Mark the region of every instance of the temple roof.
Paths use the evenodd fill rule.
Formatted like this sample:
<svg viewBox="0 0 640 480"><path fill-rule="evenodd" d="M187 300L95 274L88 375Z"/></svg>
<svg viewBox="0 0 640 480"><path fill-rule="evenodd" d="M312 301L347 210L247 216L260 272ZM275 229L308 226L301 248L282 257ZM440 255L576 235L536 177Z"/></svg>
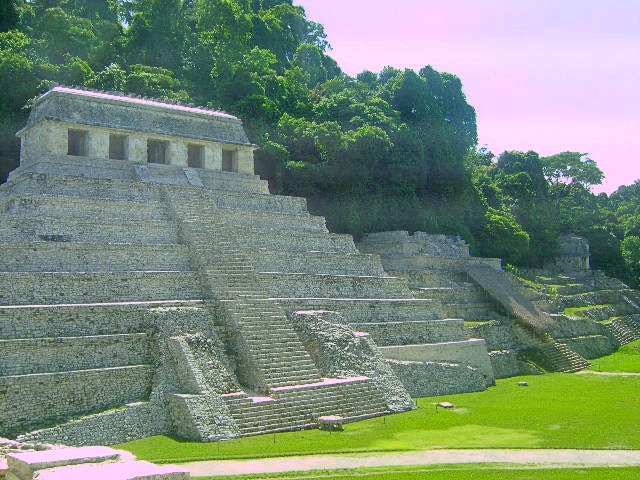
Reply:
<svg viewBox="0 0 640 480"><path fill-rule="evenodd" d="M58 86L50 90L34 102L26 127L17 134L20 135L38 121L47 120L157 134L190 138L217 142L251 146L240 119L227 113L201 108L173 104L142 98L63 87Z"/></svg>

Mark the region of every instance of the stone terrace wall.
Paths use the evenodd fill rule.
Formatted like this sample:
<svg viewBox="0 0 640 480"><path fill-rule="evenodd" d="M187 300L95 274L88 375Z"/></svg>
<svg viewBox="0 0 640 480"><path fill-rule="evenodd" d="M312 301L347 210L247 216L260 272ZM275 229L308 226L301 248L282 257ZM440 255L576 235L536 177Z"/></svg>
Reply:
<svg viewBox="0 0 640 480"><path fill-rule="evenodd" d="M401 411L413 408L413 404L405 389L378 350L374 342L365 334L354 333L344 322L339 313L323 311L299 311L290 316L294 327L300 336L323 375L330 377L345 378L363 375L372 378L378 388L382 393L390 411Z"/></svg>
<svg viewBox="0 0 640 480"><path fill-rule="evenodd" d="M118 366L147 364L151 362L150 351L150 341L144 333L84 337L65 337L10 340L0 340L0 350L3 354L0 358L0 375L19 375L43 372L54 372Z"/></svg>
<svg viewBox="0 0 640 480"><path fill-rule="evenodd" d="M474 339L465 341L438 343L440 344L391 346L380 347L380 350L387 359L425 362L462 363L466 364L478 369L485 378L485 385L490 385L494 383L494 374L487 354L486 345L483 339Z"/></svg>
<svg viewBox="0 0 640 480"><path fill-rule="evenodd" d="M361 251L389 255L399 254L408 255L423 255L443 257L469 257L469 248L467 243L459 237L436 234L428 234L424 232L416 232L412 234L406 231L389 231L385 232L372 233L365 236L359 246Z"/></svg>
<svg viewBox="0 0 640 480"><path fill-rule="evenodd" d="M479 391L483 391L486 387L485 378L479 370L465 365L446 363L403 361L389 360L389 365L408 390L412 397L425 397Z"/></svg>
<svg viewBox="0 0 640 480"><path fill-rule="evenodd" d="M148 398L151 388L153 369L148 366L132 366L94 370L85 370L78 372L43 373L26 376L8 376L0 377L0 390L4 390L3 400L4 406L0 411L0 423L13 426L15 432L32 426L91 411L98 411Z"/></svg>
<svg viewBox="0 0 640 480"><path fill-rule="evenodd" d="M440 320L396 322L386 322L358 324L358 327L364 328L372 337L379 346L416 344L427 343L436 343L454 341L458 340L464 336L463 331L463 320L459 319L444 319Z"/></svg>

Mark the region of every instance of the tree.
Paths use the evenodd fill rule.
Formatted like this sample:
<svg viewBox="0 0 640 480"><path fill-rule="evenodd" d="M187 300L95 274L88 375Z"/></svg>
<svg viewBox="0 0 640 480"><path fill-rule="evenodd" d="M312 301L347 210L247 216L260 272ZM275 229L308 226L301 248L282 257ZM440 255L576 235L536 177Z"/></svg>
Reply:
<svg viewBox="0 0 640 480"><path fill-rule="evenodd" d="M545 177L552 187L559 184L566 184L570 186L579 185L588 189L592 186L601 184L604 177L603 173L598 167L595 161L591 159L584 153L566 151L547 157L541 158L543 173Z"/></svg>
<svg viewBox="0 0 640 480"><path fill-rule="evenodd" d="M18 24L19 18L15 0L0 0L0 32L5 32L15 28Z"/></svg>

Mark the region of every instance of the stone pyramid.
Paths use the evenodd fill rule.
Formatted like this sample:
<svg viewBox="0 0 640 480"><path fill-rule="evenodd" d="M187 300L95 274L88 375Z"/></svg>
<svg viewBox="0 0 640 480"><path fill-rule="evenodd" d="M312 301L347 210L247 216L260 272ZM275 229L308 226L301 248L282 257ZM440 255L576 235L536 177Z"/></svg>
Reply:
<svg viewBox="0 0 640 480"><path fill-rule="evenodd" d="M0 237L5 245L1 261L0 346L0 436L70 444L110 444L156 434L169 434L204 441L317 426L320 416L334 415L350 421L411 409L413 403L386 360L365 332L367 323L395 322L396 328L458 328L437 317L426 300L413 298L405 279L387 276L377 255L359 254L350 236L329 233L322 218L309 215L304 198L269 195L267 184L253 174L253 149L238 119L223 113L110 94L56 87L36 101L25 129L21 130L21 164L0 188Z"/></svg>

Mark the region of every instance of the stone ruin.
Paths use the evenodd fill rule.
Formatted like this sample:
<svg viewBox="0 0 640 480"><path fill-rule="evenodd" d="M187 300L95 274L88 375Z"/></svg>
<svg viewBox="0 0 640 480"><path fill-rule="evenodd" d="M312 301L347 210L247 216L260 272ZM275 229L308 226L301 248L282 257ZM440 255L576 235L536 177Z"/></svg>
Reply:
<svg viewBox="0 0 640 480"><path fill-rule="evenodd" d="M554 257L551 262L545 265L544 269L548 272L556 274L558 273L573 274L588 273L590 270L590 249L588 240L584 237L573 234L563 234L558 237L558 243Z"/></svg>
<svg viewBox="0 0 640 480"><path fill-rule="evenodd" d="M382 232L365 236L356 248L351 236L328 233L324 219L308 214L305 199L269 194L266 182L253 175L253 149L238 118L223 113L110 94L56 87L37 100L21 136L21 163L0 188L0 238L5 243L1 261L0 348L0 435L27 441L76 445L111 444L157 434L171 434L192 440L207 441L317 426L320 417L339 418L344 422L414 409L410 396L426 396L482 390L497 378L535 372L523 352L547 358L552 370L573 371L588 363L576 351L590 358L640 336L638 298L627 289L616 294L623 314L606 326L550 314L577 299L533 298L502 273L500 260L470 257L468 246L461 238L415 232ZM609 289L612 283L603 279L597 283Z"/></svg>
<svg viewBox="0 0 640 480"><path fill-rule="evenodd" d="M495 379L483 340L465 338L462 320L443 316L431 299L415 296L408 279L387 275L378 255L358 252L351 236L329 233L323 218L309 215L304 199L269 194L266 182L253 175L253 149L238 119L222 112L56 86L35 102L27 125L21 132L21 163L0 188L3 289L0 318L0 435L27 441L76 445L111 444L156 434L172 434L191 440L207 441L317 426L319 416L339 416L346 422L415 408L409 394L437 394L485 389Z"/></svg>

